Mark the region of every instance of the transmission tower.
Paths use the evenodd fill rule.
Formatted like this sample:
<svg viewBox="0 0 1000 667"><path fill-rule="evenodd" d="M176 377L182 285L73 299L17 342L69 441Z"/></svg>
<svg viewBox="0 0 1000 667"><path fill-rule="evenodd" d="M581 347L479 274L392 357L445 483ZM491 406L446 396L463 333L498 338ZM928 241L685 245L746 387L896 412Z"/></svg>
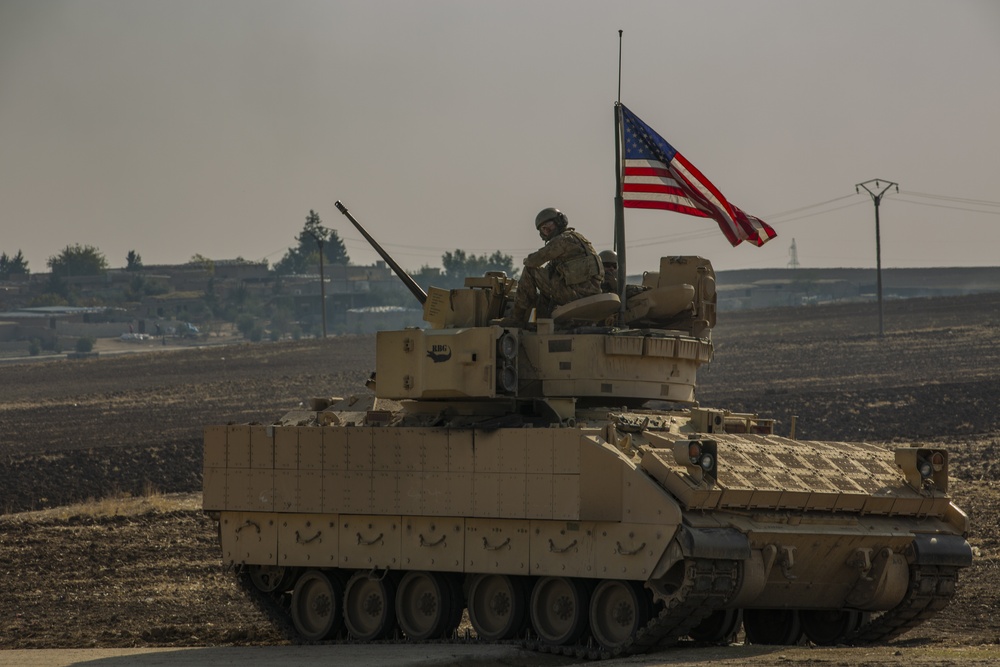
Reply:
<svg viewBox="0 0 1000 667"><path fill-rule="evenodd" d="M799 262L797 256L797 251L795 239L793 237L789 251L790 260L788 264L789 268L795 269L799 268Z"/></svg>

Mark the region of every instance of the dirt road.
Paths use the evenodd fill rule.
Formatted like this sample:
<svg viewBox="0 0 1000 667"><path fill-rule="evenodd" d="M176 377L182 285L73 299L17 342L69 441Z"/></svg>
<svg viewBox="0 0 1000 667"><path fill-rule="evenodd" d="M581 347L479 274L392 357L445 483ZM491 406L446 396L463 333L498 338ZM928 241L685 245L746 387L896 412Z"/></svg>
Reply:
<svg viewBox="0 0 1000 667"><path fill-rule="evenodd" d="M327 667L332 664L359 667L557 667L584 664L574 660L528 653L512 647L436 645L392 645L388 646L328 645L324 646L183 648L175 649L65 649L0 651L0 663L28 667L71 667L78 664L93 667L243 667L249 664L259 667L283 667L292 663L298 667ZM703 667L708 664L730 667L769 667L773 665L812 665L871 666L922 665L938 667L999 664L1000 646L946 648L924 647L887 647L847 648L733 646L722 648L681 648L646 656L602 661L602 667Z"/></svg>

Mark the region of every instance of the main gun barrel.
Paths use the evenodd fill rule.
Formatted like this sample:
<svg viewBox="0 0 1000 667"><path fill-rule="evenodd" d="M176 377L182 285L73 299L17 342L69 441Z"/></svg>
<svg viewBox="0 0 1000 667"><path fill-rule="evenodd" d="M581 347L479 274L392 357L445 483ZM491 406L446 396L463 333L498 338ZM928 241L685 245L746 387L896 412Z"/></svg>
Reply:
<svg viewBox="0 0 1000 667"><path fill-rule="evenodd" d="M339 200L334 203L340 212L348 218L357 229L386 262L419 302L422 306L427 301L427 294L413 279L409 274L398 265L395 261L365 229L353 216L343 204Z"/></svg>

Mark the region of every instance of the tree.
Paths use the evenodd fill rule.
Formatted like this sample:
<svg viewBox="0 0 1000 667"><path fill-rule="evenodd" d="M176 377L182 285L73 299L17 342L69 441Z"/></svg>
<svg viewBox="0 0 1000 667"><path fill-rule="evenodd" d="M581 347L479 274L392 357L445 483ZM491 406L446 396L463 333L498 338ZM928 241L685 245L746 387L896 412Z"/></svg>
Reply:
<svg viewBox="0 0 1000 667"><path fill-rule="evenodd" d="M204 270L210 274L214 274L215 266L214 261L198 253L191 257L188 263L190 265L200 265Z"/></svg>
<svg viewBox="0 0 1000 667"><path fill-rule="evenodd" d="M214 275L208 279L206 286L204 297L204 301L207 309L211 312L213 316L216 315L219 309L219 300L216 294L215 281Z"/></svg>
<svg viewBox="0 0 1000 667"><path fill-rule="evenodd" d="M123 297L128 301L140 301L145 293L146 284L142 275L136 275L132 277L128 290L123 292Z"/></svg>
<svg viewBox="0 0 1000 667"><path fill-rule="evenodd" d="M68 277L101 275L107 270L107 261L103 254L95 247L89 245L83 246L76 244L67 247L58 255L50 257L46 262L54 276Z"/></svg>
<svg viewBox="0 0 1000 667"><path fill-rule="evenodd" d="M349 257L344 244L336 231L331 229L324 246L325 258L328 264L335 264L346 265L350 263Z"/></svg>
<svg viewBox="0 0 1000 667"><path fill-rule="evenodd" d="M325 262L332 264L338 264L347 265L350 261L345 246L336 231L324 227L318 214L314 210L310 210L303 228L296 238L297 246L290 248L282 259L274 265L274 271L280 275L308 273L313 265L319 265L319 243L323 244Z"/></svg>
<svg viewBox="0 0 1000 667"><path fill-rule="evenodd" d="M141 255L134 250L130 250L127 254L126 259L126 271L137 271L143 268Z"/></svg>
<svg viewBox="0 0 1000 667"><path fill-rule="evenodd" d="M468 254L464 250L457 249L453 252L445 252L442 258L442 264L445 272L444 276L449 285L461 285L467 276L481 276L490 271L503 271L510 277L516 277L512 257L496 250L491 256Z"/></svg>
<svg viewBox="0 0 1000 667"><path fill-rule="evenodd" d="M50 281L50 289L44 293L31 300L28 304L32 307L65 306L70 304L67 298L63 296L61 292L52 290Z"/></svg>
<svg viewBox="0 0 1000 667"><path fill-rule="evenodd" d="M19 249L12 258L5 253L0 253L0 280L5 280L15 275L28 275L29 271L27 267L28 263L24 258L22 251Z"/></svg>
<svg viewBox="0 0 1000 667"><path fill-rule="evenodd" d="M245 338L249 338L250 333L257 325L256 318L252 315L248 313L243 313L238 315L235 322L237 329Z"/></svg>

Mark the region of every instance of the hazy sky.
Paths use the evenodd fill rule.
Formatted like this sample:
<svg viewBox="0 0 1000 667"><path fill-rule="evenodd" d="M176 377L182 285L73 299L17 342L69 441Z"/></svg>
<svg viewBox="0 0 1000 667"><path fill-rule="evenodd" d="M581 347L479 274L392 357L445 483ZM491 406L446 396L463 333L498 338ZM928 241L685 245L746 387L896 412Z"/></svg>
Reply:
<svg viewBox="0 0 1000 667"><path fill-rule="evenodd" d="M660 255L697 254L711 258L717 269L787 266L794 237L801 267L875 267L874 205L854 184L876 178L898 182L902 194L886 195L880 210L883 267L998 265L1000 232L1000 3L995 0L673 1L505 1L0 0L0 251L24 251L33 272L47 272L46 260L70 243L93 244L118 268L134 248L147 264L184 262L192 256L280 260L313 208L344 240L354 263L371 263L377 256L333 205L339 198L404 267L438 266L444 250L523 255L541 245L532 221L540 208L556 205L600 249L611 246L615 181L613 105L618 94L618 29L624 30L621 100L706 174L733 203L771 223L779 235L764 247L730 246L713 222L666 212L626 210L630 273L656 268Z"/></svg>

